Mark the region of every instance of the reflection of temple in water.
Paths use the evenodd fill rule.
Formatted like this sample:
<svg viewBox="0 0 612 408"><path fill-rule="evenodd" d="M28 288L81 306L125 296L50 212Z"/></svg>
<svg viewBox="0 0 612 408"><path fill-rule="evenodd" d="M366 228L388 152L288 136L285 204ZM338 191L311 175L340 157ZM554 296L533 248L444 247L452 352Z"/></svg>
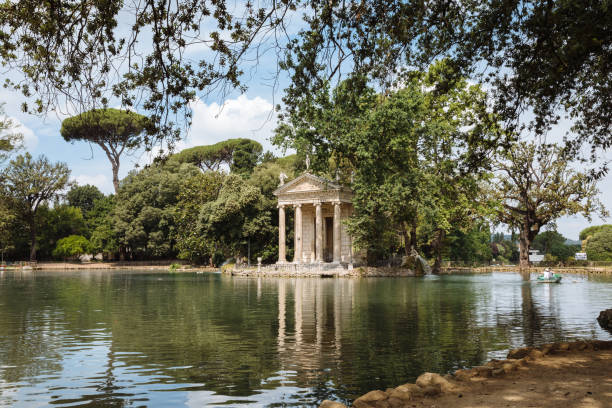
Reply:
<svg viewBox="0 0 612 408"><path fill-rule="evenodd" d="M316 370L325 365L321 361L339 361L341 352L343 323L349 323L351 310L354 304L354 281L350 280L298 279L278 279L278 334L277 341L282 370L298 371L301 378L313 378L317 376Z"/></svg>

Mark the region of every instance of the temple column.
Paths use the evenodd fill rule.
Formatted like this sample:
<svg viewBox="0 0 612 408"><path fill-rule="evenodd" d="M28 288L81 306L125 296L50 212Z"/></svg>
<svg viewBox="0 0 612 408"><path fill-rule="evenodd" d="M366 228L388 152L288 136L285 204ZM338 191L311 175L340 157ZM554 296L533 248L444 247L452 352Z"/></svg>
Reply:
<svg viewBox="0 0 612 408"><path fill-rule="evenodd" d="M279 253L278 263L286 263L286 230L285 213L285 209L284 205L279 205Z"/></svg>
<svg viewBox="0 0 612 408"><path fill-rule="evenodd" d="M316 240L315 236L316 226L316 216L312 216L314 217L310 218L312 231L310 239L310 257L309 261L312 263L316 262Z"/></svg>
<svg viewBox="0 0 612 408"><path fill-rule="evenodd" d="M295 234L295 244L294 263L301 263L302 261L302 215L301 204L295 204L295 228L294 232Z"/></svg>
<svg viewBox="0 0 612 408"><path fill-rule="evenodd" d="M323 262L323 226L322 207L322 203L318 201L315 205L316 211L315 221L316 227L315 225L316 237L316 247L315 245L316 253L316 262Z"/></svg>
<svg viewBox="0 0 612 408"><path fill-rule="evenodd" d="M333 233L333 262L338 264L341 260L341 226L340 222L341 212L341 202L334 202Z"/></svg>

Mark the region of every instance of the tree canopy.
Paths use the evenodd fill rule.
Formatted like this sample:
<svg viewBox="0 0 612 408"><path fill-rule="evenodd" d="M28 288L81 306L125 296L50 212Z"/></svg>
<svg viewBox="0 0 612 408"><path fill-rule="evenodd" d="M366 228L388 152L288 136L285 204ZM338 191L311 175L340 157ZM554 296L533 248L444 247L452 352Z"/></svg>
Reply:
<svg viewBox="0 0 612 408"><path fill-rule="evenodd" d="M520 263L522 267L528 266L528 253L533 240L538 234L541 228L553 222L561 216L580 214L588 218L595 214L604 216L608 213L598 198L599 193L595 181L590 178L587 173L575 170L570 159L565 154L563 149L555 145L537 145L532 142L519 142L503 153L497 164L498 172L492 192L501 204L498 208L498 219L513 229L520 231Z"/></svg>
<svg viewBox="0 0 612 408"><path fill-rule="evenodd" d="M190 163L196 165L203 171L219 171L222 165L226 165L233 172L246 175L250 174L255 166L258 162L263 150L261 144L251 139L238 138L225 140L212 145L207 145L197 146L183 150L173 155L172 159L182 163Z"/></svg>
<svg viewBox="0 0 612 408"><path fill-rule="evenodd" d="M67 142L84 141L96 144L102 148L111 163L115 193L119 190L119 182L118 173L120 165L120 157L126 151L140 147L143 143L143 133L149 124L147 118L134 112L109 108L103 109L94 109L66 119L62 123L60 133Z"/></svg>
<svg viewBox="0 0 612 408"><path fill-rule="evenodd" d="M605 224L603 225L591 226L586 228L581 231L579 235L579 239L582 241L586 240L591 236L603 229L608 228L612 228L612 224Z"/></svg>
<svg viewBox="0 0 612 408"><path fill-rule="evenodd" d="M104 194L95 186L87 184L83 186L75 185L67 192L66 199L69 205L75 207L80 208L83 215L85 215L94 209L95 202L104 198Z"/></svg>
<svg viewBox="0 0 612 408"><path fill-rule="evenodd" d="M107 105L114 98L124 107L142 107L160 128L149 136L174 139L180 136L165 127L179 112L190 118L189 103L216 90L225 96L231 88L245 91L253 69L266 49L276 53L280 70L288 71L291 81L284 102L291 111L303 100L312 98L326 82L349 75L366 76L371 83L387 88L411 69L423 69L441 56L452 58L453 77L467 77L491 83L496 111L510 126L518 126L520 113L532 112L535 133L543 133L565 113L575 122L575 132L594 146L609 147L612 116L610 65L612 48L611 9L606 1L539 1L501 2L496 0L423 2L396 0L293 0L235 5L225 1L191 3L187 1L147 0L132 8L118 0L85 3L74 1L53 3L25 0L17 2L7 1L0 5L0 54L3 64L21 71L26 79L11 84L28 96L35 96L34 111L48 111L65 101L84 110Z"/></svg>

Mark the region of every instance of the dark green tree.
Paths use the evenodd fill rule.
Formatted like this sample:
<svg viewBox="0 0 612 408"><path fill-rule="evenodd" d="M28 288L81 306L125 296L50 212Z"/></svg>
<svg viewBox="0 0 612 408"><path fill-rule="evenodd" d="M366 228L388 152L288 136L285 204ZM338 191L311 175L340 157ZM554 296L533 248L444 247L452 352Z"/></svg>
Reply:
<svg viewBox="0 0 612 408"><path fill-rule="evenodd" d="M69 185L70 171L65 163L50 163L46 157L42 156L35 160L29 153L17 156L1 174L1 181L2 195L9 200L17 215L27 224L30 237L30 260L35 262L36 258L37 221L36 216L40 206L54 198Z"/></svg>
<svg viewBox="0 0 612 408"><path fill-rule="evenodd" d="M580 245L566 245L567 238L556 231L546 231L538 234L533 241L532 248L538 250L544 254L548 254L555 260L562 261L566 261L569 257L573 257L575 253L580 250Z"/></svg>
<svg viewBox="0 0 612 408"><path fill-rule="evenodd" d="M198 174L199 170L194 165L168 162L164 164L155 164L138 172L134 171L129 174L122 183L119 193L115 198L115 206L112 213L112 229L123 256L128 255L132 258L170 258L176 256L175 242L173 238L175 234L175 217L176 207L182 182ZM105 235L102 241L108 243L112 242L109 236Z"/></svg>
<svg viewBox="0 0 612 408"><path fill-rule="evenodd" d="M115 194L119 189L119 179L118 174L120 166L120 157L125 152L142 146L144 142L144 132L149 122L146 117L130 111L107 108L105 109L95 109L64 120L60 132L64 139L69 142L84 141L98 145L105 153L111 164Z"/></svg>
<svg viewBox="0 0 612 408"><path fill-rule="evenodd" d="M204 239L212 243L220 253L238 258L247 256L249 241L253 244L270 237L269 231L273 230L273 224L268 212L264 211L265 200L259 189L253 186L238 175L230 174L224 179L216 199L201 206L197 227L198 234Z"/></svg>
<svg viewBox="0 0 612 408"><path fill-rule="evenodd" d="M89 237L89 232L87 223L82 213L80 208L57 203L51 207L47 205L42 205L39 209L36 217L38 228L37 238L38 246L37 253L39 259L48 259L52 257L52 253L60 239L72 235L76 235Z"/></svg>
<svg viewBox="0 0 612 408"><path fill-rule="evenodd" d="M292 80L284 100L290 110L312 97L325 82L352 74L365 75L373 82L392 87L398 77L410 72L406 67L425 67L434 60L446 56L452 58L453 73L448 79L465 76L490 84L496 113L505 121L506 128L516 130L520 128L522 113L533 112L533 130L541 135L564 114L575 122L574 130L579 136L574 141L587 140L594 146L607 148L612 145L610 129L612 121L610 67L608 61L612 60L611 10L607 1L592 1L581 3L569 0L543 2L534 0L509 2L492 0L465 2L461 1L408 2L399 0L383 1L372 0L368 1L354 0L339 2L316 0L305 2L312 9L305 19L307 24L291 42L283 67L289 70Z"/></svg>
<svg viewBox="0 0 612 408"><path fill-rule="evenodd" d="M453 229L447 236L445 244L447 257L452 261L458 261L468 265L483 264L489 263L492 259L492 249L490 243L491 234L489 225L485 222L474 222L471 228L463 229Z"/></svg>
<svg viewBox="0 0 612 408"><path fill-rule="evenodd" d="M66 200L70 206L79 208L84 216L87 217L88 213L93 209L96 201L104 198L104 194L95 186L87 184L83 186L75 185L66 193Z"/></svg>
<svg viewBox="0 0 612 408"><path fill-rule="evenodd" d="M174 237L179 258L188 260L193 263L212 264L212 259L216 253L215 242L205 238L193 227L197 224L202 205L217 199L225 176L222 172L208 171L196 174L184 180L180 185L175 214L175 232Z"/></svg>

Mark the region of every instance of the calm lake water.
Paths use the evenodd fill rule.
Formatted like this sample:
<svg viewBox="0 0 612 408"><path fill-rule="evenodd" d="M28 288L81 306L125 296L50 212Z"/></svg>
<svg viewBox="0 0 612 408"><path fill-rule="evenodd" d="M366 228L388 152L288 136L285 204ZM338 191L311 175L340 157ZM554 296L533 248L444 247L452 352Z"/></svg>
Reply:
<svg viewBox="0 0 612 408"><path fill-rule="evenodd" d="M612 339L610 334L600 329L596 321L599 311L612 306L612 279L566 276L562 285L526 283L515 272L484 275L388 279L316 279L234 278L217 274L169 274L165 273L90 271L56 273L56 272L0 272L0 406L23 407L52 406L286 406L313 406L325 398L348 401L372 389L392 387L413 380L423 371L446 372L505 355L509 348L570 339Z"/></svg>

